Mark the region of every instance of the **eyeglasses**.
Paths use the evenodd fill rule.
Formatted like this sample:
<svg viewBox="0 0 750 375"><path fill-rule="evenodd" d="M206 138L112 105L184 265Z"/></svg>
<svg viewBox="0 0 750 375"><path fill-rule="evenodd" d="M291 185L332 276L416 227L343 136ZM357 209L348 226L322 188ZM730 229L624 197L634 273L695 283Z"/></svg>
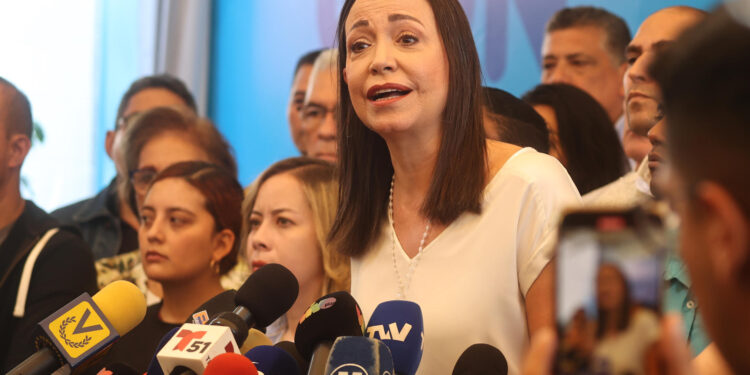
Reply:
<svg viewBox="0 0 750 375"><path fill-rule="evenodd" d="M158 172L154 169L149 167L150 168L137 169L130 172L129 176L135 190L137 192L140 194L145 194L149 186L154 179Z"/></svg>
<svg viewBox="0 0 750 375"><path fill-rule="evenodd" d="M116 124L115 130L125 130L128 124L131 123L134 118L142 112L134 112L124 116L122 116L117 119Z"/></svg>
<svg viewBox="0 0 750 375"><path fill-rule="evenodd" d="M337 106L332 107L328 108L324 106L312 103L309 103L302 108L301 119L302 117L303 125L308 128L312 128L316 127L322 123L328 115L328 114L335 115L337 110Z"/></svg>

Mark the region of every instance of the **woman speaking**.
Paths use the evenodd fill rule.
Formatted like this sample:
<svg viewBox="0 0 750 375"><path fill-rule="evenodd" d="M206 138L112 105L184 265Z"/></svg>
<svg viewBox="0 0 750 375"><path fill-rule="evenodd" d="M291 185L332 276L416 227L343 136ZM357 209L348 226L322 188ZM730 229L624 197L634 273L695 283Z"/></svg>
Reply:
<svg viewBox="0 0 750 375"><path fill-rule="evenodd" d="M553 277L548 263L553 256L557 217L563 208L580 203L580 198L567 172L554 158L526 149L485 139L482 122L480 65L469 24L457 0L346 0L338 24L340 83L339 143L340 161L340 204L331 234L333 245L352 258L352 292L368 317L380 302L396 299L413 300L422 307L425 327L424 352L418 374L449 373L462 351L474 343L484 342L499 348L506 356L510 373L516 373L530 332L553 323Z"/></svg>

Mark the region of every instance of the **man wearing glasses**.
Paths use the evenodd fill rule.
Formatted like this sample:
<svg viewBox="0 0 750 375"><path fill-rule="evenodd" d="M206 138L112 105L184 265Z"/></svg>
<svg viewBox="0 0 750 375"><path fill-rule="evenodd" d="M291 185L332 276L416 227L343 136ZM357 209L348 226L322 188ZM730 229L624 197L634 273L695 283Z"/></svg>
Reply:
<svg viewBox="0 0 750 375"><path fill-rule="evenodd" d="M315 62L312 70L302 111L302 121L303 137L307 156L333 162L337 162L336 109L338 105L338 91L337 50L331 49L322 52Z"/></svg>
<svg viewBox="0 0 750 375"><path fill-rule="evenodd" d="M133 82L122 98L117 113L117 119L114 129L107 132L105 140L105 150L115 164L117 175L107 187L92 197L54 211L52 215L63 223L76 227L89 245L96 260L132 251L138 248L137 230L138 222L133 203L126 198L133 195L123 191L128 184L119 183L129 178L120 149L121 140L130 120L137 114L156 107L173 106L186 107L195 112L197 111L195 101L183 82L173 76L165 75L155 75L141 78Z"/></svg>

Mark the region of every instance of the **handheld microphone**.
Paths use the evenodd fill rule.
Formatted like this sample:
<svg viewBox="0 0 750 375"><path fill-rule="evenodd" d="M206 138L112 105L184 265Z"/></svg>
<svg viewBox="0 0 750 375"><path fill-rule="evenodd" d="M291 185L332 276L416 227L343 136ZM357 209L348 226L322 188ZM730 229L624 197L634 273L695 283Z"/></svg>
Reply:
<svg viewBox="0 0 750 375"><path fill-rule="evenodd" d="M312 304L301 319L295 333L295 344L302 357L311 362L307 374L322 374L333 343L336 338L342 336L362 336L364 332L363 317L360 309L356 301L348 292L338 291L322 297Z"/></svg>
<svg viewBox="0 0 750 375"><path fill-rule="evenodd" d="M289 341L281 341L274 345L276 347L283 350L288 354L296 361L297 365L300 370L300 375L305 373L305 372L309 367L309 362L304 359L301 355L297 349L295 344Z"/></svg>
<svg viewBox="0 0 750 375"><path fill-rule="evenodd" d="M242 346L241 344L240 353L246 353L252 349L258 346L272 346L273 344L271 340L265 334L260 331L256 329L250 329L247 338Z"/></svg>
<svg viewBox="0 0 750 375"><path fill-rule="evenodd" d="M234 353L226 353L218 356L210 362L203 373L203 375L225 375L229 374L236 375L258 375L258 372L253 362L243 355Z"/></svg>
<svg viewBox="0 0 750 375"><path fill-rule="evenodd" d="M367 330L368 337L381 340L389 348L393 358L394 367L397 374L408 375L414 375L418 368L422 357L424 330L422 313L419 305L413 302L401 300L385 301L378 305L370 318Z"/></svg>
<svg viewBox="0 0 750 375"><path fill-rule="evenodd" d="M179 327L173 328L164 335L160 341L153 356L146 373L148 375L165 375L158 361L157 355L158 353L174 335L179 329Z"/></svg>
<svg viewBox="0 0 750 375"><path fill-rule="evenodd" d="M68 366L72 370L86 367L101 357L119 337L126 334L142 321L146 312L146 302L143 294L134 284L120 280L107 285L92 297L84 293L37 324L34 342L38 351L7 373L12 375L29 374L49 374L58 368Z"/></svg>
<svg viewBox="0 0 750 375"><path fill-rule="evenodd" d="M498 349L488 344L474 344L465 350L458 359L453 371L452 375L465 375L492 374L507 375L508 371L508 367L507 362L502 352Z"/></svg>
<svg viewBox="0 0 750 375"><path fill-rule="evenodd" d="M247 337L249 329L255 327L266 327L289 310L296 300L299 289L298 281L288 269L279 264L267 264L252 273L236 293L235 298L236 306L233 311L221 313L210 321L208 325L219 325L229 327L238 344L242 345Z"/></svg>
<svg viewBox="0 0 750 375"><path fill-rule="evenodd" d="M299 287L297 280L289 270L278 264L269 264L252 273L234 296L236 306L233 311L221 313L209 321L207 325L185 324L156 356L165 374L173 372L180 366L199 374L203 372L211 359L223 353L240 353L239 348L246 340L250 328L256 325L264 328L286 312L296 300Z"/></svg>
<svg viewBox="0 0 750 375"><path fill-rule="evenodd" d="M394 373L394 368L392 356L390 351L386 345L378 340L360 336L358 337L338 337L334 343L323 374L330 375L357 374L384 375L389 375Z"/></svg>
<svg viewBox="0 0 750 375"><path fill-rule="evenodd" d="M245 356L251 360L255 365L259 373L267 375L301 375L301 371L297 364L296 360L292 356L282 349L272 346L261 345L263 346L257 346L246 353Z"/></svg>
<svg viewBox="0 0 750 375"><path fill-rule="evenodd" d="M219 314L226 311L230 311L236 307L235 301L236 291L234 290L227 290L210 299L197 308L191 316L185 323L202 324L206 324L213 318Z"/></svg>
<svg viewBox="0 0 750 375"><path fill-rule="evenodd" d="M237 353L239 349L229 327L219 326L188 324L183 324L158 353L157 358L164 374L183 373L194 373L199 374L203 373L211 359L225 353Z"/></svg>

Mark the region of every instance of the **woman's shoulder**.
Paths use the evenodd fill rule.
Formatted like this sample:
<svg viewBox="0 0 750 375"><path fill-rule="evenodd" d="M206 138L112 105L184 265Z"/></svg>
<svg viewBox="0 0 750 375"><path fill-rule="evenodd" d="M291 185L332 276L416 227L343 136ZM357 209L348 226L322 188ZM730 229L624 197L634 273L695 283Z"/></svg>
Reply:
<svg viewBox="0 0 750 375"><path fill-rule="evenodd" d="M504 180L509 183L515 182L527 185L548 186L563 190L573 189L577 192L574 183L565 169L556 158L537 151L529 147L524 148L495 141L488 141L488 153L490 180L490 185L494 185L495 180Z"/></svg>

